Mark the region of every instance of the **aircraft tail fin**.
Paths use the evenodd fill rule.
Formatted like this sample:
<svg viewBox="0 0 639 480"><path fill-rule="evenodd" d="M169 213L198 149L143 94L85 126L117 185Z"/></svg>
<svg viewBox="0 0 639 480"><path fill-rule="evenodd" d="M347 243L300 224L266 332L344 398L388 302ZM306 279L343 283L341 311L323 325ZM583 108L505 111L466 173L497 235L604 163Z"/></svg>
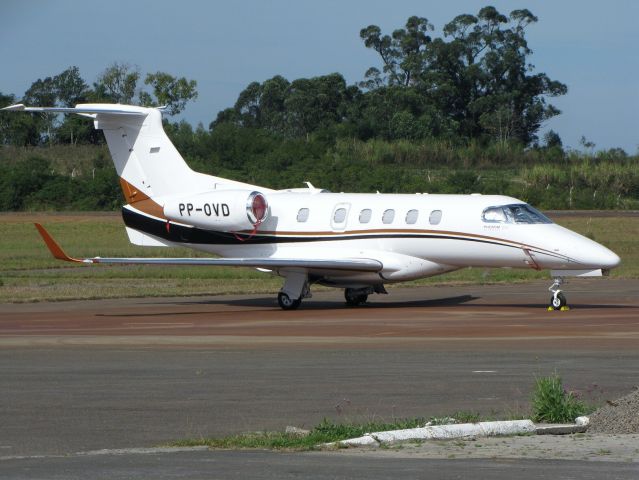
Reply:
<svg viewBox="0 0 639 480"><path fill-rule="evenodd" d="M255 188L254 186L193 171L185 162L164 131L162 123L162 114L160 109L137 106L113 104L80 104L72 108L54 107L29 107L20 104L7 107L1 110L10 111L72 113L94 119L94 128L103 130L121 185L126 201L151 214L162 217L162 206L152 199L179 194L209 191L219 188Z"/></svg>

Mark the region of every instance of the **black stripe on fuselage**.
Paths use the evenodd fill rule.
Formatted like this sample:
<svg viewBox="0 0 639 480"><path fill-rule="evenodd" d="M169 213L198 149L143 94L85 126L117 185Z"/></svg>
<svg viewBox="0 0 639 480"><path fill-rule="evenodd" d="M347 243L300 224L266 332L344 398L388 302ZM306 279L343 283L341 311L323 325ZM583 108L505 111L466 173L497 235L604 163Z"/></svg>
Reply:
<svg viewBox="0 0 639 480"><path fill-rule="evenodd" d="M322 235L312 236L291 236L235 234L228 232L220 232L185 226L150 217L127 208L123 206L122 213L124 222L128 227L138 230L174 243L184 243L210 245L234 245L317 242L328 241L395 238L409 238L444 239L475 242L519 249L523 247L486 239L442 234L420 233L382 233L337 235L326 236ZM565 257L547 252L539 252L560 258Z"/></svg>

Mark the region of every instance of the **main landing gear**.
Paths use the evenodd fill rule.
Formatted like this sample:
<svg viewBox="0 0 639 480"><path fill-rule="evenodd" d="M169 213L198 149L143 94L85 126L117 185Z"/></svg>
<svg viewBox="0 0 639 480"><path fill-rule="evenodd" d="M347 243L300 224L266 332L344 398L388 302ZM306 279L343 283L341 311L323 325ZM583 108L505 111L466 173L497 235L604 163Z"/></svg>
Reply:
<svg viewBox="0 0 639 480"><path fill-rule="evenodd" d="M355 307L366 302L368 298L369 289L345 288L344 294L347 305Z"/></svg>
<svg viewBox="0 0 639 480"><path fill-rule="evenodd" d="M300 305L302 300L301 298L296 299L292 299L287 293L283 292L278 292L278 303L280 307L284 310L293 310L297 309Z"/></svg>
<svg viewBox="0 0 639 480"><path fill-rule="evenodd" d="M550 300L550 304L547 310L568 310L567 300L565 296L559 287L563 284L564 281L562 277L555 277L553 283L549 288L549 290L552 294Z"/></svg>
<svg viewBox="0 0 639 480"><path fill-rule="evenodd" d="M284 310L294 310L300 307L303 298L311 298L310 284L317 282L316 278L309 280L308 275L302 272L291 271L286 273L284 285L278 294L277 298L279 306ZM349 287L344 289L344 295L347 305L354 307L362 304L366 302L370 294L374 293L383 294L387 294L383 284L377 284L371 286Z"/></svg>
<svg viewBox="0 0 639 480"><path fill-rule="evenodd" d="M285 282L277 297L279 306L284 310L295 310L300 306L302 299L311 297L309 282L307 274L300 272L290 272L285 277Z"/></svg>

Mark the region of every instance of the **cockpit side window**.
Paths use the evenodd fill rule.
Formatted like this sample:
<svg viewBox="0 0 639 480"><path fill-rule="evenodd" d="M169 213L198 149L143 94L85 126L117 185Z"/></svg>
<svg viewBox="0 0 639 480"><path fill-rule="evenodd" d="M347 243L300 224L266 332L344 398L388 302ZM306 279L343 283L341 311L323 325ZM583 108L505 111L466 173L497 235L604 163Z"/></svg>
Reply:
<svg viewBox="0 0 639 480"><path fill-rule="evenodd" d="M550 219L529 205L525 204L511 204L513 205L496 206L486 208L482 214L482 221L489 223L501 223L534 224L547 224L554 223Z"/></svg>
<svg viewBox="0 0 639 480"><path fill-rule="evenodd" d="M483 211L482 215L482 219L484 222L495 223L508 223L505 212L502 207L489 207Z"/></svg>

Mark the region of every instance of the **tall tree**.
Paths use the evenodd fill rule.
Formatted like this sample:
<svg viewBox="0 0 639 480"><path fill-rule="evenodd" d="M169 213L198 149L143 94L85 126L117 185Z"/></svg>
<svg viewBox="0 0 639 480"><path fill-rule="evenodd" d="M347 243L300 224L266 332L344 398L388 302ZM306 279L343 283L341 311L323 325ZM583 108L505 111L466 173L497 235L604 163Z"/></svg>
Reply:
<svg viewBox="0 0 639 480"><path fill-rule="evenodd" d="M196 88L198 83L194 80L187 80L185 77L177 78L167 73L158 71L159 72L147 74L144 84L152 86L155 99L148 93L144 91L140 92L140 100L141 104L149 106L166 106L168 115L175 115L181 112L185 108L186 103L197 98L198 94Z"/></svg>
<svg viewBox="0 0 639 480"><path fill-rule="evenodd" d="M88 98L93 94L80 74L78 66L72 66L54 77L56 93L56 103L61 106L72 107L78 104L87 102ZM74 145L78 143L100 143L102 136L94 130L91 124L84 119L74 115L64 115L64 119L61 124L57 126L55 133L57 142L62 143L68 143Z"/></svg>
<svg viewBox="0 0 639 480"><path fill-rule="evenodd" d="M53 79L57 102L62 106L68 107L72 107L79 103L85 102L89 93L89 87L81 76L77 66L72 66L54 77Z"/></svg>
<svg viewBox="0 0 639 480"><path fill-rule="evenodd" d="M0 112L0 144L6 145L8 144L18 146L39 145L41 137L39 128L42 124L39 118L31 115L16 115L11 112ZM16 97L11 94L7 95L0 93L0 108L17 103Z"/></svg>
<svg viewBox="0 0 639 480"><path fill-rule="evenodd" d="M22 101L27 104L48 107L52 107L56 106L57 96L57 87L54 78L50 77L36 80L25 93ZM57 115L52 113L41 113L34 117L34 121L40 134L40 138L38 143L43 142L53 143L54 139L54 130L56 125Z"/></svg>
<svg viewBox="0 0 639 480"><path fill-rule="evenodd" d="M404 29L395 30L392 36L382 35L379 27L372 25L359 32L366 46L379 52L386 78L374 67L368 70L364 86L372 90L383 88L383 84L415 88L424 98L421 104L425 111L440 112L439 116L448 118L448 126L456 125L458 135L465 138L493 138L501 142L517 141L527 145L536 140L536 133L544 122L561 112L547 102L545 98L565 94L568 88L560 82L551 80L545 73L530 74L535 67L527 63L527 57L532 53L525 38L526 27L538 19L527 9L513 10L508 17L492 7L484 7L475 15L464 14L456 17L443 28L444 38L432 38L425 33L433 27L423 17L410 17ZM408 117L403 114L401 123L406 124Z"/></svg>
<svg viewBox="0 0 639 480"><path fill-rule="evenodd" d="M387 85L400 85L407 86L412 84L419 73L423 68L424 52L431 41L431 37L426 33L433 30L433 25L424 17L411 16L407 21L405 28L395 30L391 35L382 35L380 27L374 25L370 25L360 31L360 36L364 41L365 46L374 50L379 54L383 64L383 73L387 75L386 80ZM380 85L384 80L380 71L373 67L366 72L367 81L362 84L369 88Z"/></svg>
<svg viewBox="0 0 639 480"><path fill-rule="evenodd" d="M132 103L136 93L137 84L140 77L140 73L137 67L133 67L126 63L122 63L114 62L100 74L94 86L96 92L105 96L109 100L115 103L126 104Z"/></svg>

